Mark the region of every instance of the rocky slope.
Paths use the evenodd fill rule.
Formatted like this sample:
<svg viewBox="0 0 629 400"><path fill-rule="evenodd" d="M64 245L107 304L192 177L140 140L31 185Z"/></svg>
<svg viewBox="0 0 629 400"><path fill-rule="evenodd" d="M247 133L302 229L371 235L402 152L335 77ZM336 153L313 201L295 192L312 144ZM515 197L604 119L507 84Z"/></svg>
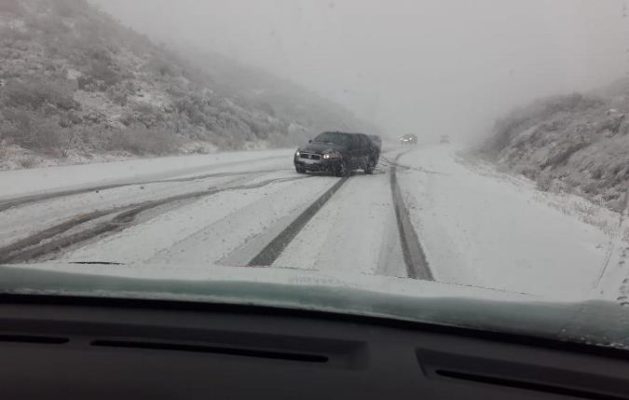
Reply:
<svg viewBox="0 0 629 400"><path fill-rule="evenodd" d="M244 76L255 77L254 71L218 58L211 64L211 57L192 61L153 43L147 38L121 25L83 0L1 0L0 5L0 146L0 167L30 167L50 160L69 162L116 157L268 147L293 144L325 127L360 129L364 127L348 112L301 89L264 74L262 81L236 79Z"/></svg>

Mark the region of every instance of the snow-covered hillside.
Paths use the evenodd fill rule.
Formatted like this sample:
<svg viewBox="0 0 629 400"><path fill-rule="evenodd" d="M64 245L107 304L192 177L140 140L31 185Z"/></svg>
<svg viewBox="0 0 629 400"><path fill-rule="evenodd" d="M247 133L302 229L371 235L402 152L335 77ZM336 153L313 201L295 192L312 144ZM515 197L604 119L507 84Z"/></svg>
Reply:
<svg viewBox="0 0 629 400"><path fill-rule="evenodd" d="M626 193L629 187L629 122L627 118L629 111L629 90L620 90L617 84L614 91L606 90L596 94L560 96L538 101L524 108L515 111L496 123L494 135L483 147L482 152L503 167L536 180L540 189L578 194L617 211L625 210L627 205Z"/></svg>
<svg viewBox="0 0 629 400"><path fill-rule="evenodd" d="M125 27L84 0L3 0L0 4L0 142L0 168L28 167L61 162L76 162L154 154L205 153L218 149L244 149L274 147L298 142L320 130L319 120L324 120L338 127L360 129L360 123L348 112L332 103L320 101L303 89L286 84L291 90L287 93L281 90L283 83L278 79L265 83L275 88L273 96L265 96L265 86L250 89L262 94L254 99L244 95L247 89L231 90L228 61L220 60L221 69L211 68L198 57L195 63ZM287 108L286 104L306 103L310 101L319 104L308 113L298 112L299 107Z"/></svg>

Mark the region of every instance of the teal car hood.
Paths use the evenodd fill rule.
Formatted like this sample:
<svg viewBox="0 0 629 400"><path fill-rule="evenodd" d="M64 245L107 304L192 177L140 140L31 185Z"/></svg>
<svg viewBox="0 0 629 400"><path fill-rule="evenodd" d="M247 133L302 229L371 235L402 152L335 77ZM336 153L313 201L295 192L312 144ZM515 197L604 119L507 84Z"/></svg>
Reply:
<svg viewBox="0 0 629 400"><path fill-rule="evenodd" d="M629 311L616 303L599 300L561 302L517 293L511 293L484 288L444 284L432 282L361 275L332 274L288 269L215 267L201 266L183 270L167 266L108 266L46 264L22 266L0 266L0 295L34 295L159 300L259 306L361 316L457 327L624 349L629 349Z"/></svg>

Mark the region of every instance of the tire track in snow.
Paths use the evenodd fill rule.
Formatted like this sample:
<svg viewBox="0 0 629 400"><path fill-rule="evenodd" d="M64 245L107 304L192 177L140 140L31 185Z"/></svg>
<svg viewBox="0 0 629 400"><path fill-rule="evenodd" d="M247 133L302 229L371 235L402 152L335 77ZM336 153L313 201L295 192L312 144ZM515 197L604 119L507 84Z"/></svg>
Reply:
<svg viewBox="0 0 629 400"><path fill-rule="evenodd" d="M382 157L381 164L386 167L394 167L406 170L410 170L419 172L431 175L448 175L438 171L429 170L424 168L418 167L414 167L398 163L399 158L403 155L409 152L411 150L408 150L402 153L401 153L392 161L386 158Z"/></svg>
<svg viewBox="0 0 629 400"><path fill-rule="evenodd" d="M267 267L272 265L278 258L284 250L314 216L347 181L350 177L346 177L341 179L316 200L315 202L304 211L287 227L278 235L258 254L248 263L248 266Z"/></svg>
<svg viewBox="0 0 629 400"><path fill-rule="evenodd" d="M404 202L397 176L398 161L400 157L407 153L408 151L399 154L391 164L390 171L390 181L391 189L397 222L404 259L407 269L408 276L413 279L434 281L434 277L431 270L424 251L418 237L415 229L412 224L408 210Z"/></svg>
<svg viewBox="0 0 629 400"><path fill-rule="evenodd" d="M310 178L308 177L299 177L270 179L257 183L216 188L173 196L157 200L148 201L125 207L98 211L78 216L7 246L0 248L0 264L24 262L53 253L104 234L119 232L130 226L141 213L166 205L187 200L195 200L228 191L255 189L274 183ZM76 233L56 238L58 236L86 223L97 220L110 215L115 215L112 219Z"/></svg>
<svg viewBox="0 0 629 400"><path fill-rule="evenodd" d="M276 172L280 170L260 170L254 171L232 172L215 173L198 175L182 178L178 178L155 180L139 181L102 185L85 188L66 190L36 195L31 195L15 198L0 202L0 212L13 208L49 200L88 193L108 190L132 186L162 183L178 183L213 178L248 175L258 173Z"/></svg>
<svg viewBox="0 0 629 400"><path fill-rule="evenodd" d="M403 167L397 163L400 157L409 152L407 151L397 155L393 162L386 160L390 168L390 182L394 207L400 238L400 242L408 276L413 279L433 281L434 277L430 268L423 249L416 232L411 222L408 210L405 205L397 179L397 166ZM344 178L338 182L324 194L299 216L248 263L248 266L257 267L270 267L306 225L349 178Z"/></svg>

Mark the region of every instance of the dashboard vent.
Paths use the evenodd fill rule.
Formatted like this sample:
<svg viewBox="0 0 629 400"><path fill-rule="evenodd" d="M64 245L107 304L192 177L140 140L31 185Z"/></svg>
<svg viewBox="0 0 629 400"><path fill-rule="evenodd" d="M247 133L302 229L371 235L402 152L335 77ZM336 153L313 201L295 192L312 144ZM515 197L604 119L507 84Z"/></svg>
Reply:
<svg viewBox="0 0 629 400"><path fill-rule="evenodd" d="M26 343L35 344L65 344L69 342L69 338L57 337L34 336L26 335L0 335L0 342Z"/></svg>
<svg viewBox="0 0 629 400"><path fill-rule="evenodd" d="M455 380L499 387L506 389L527 391L582 399L607 400L629 400L628 393L629 385L627 380L583 371L562 368L540 364L538 360L528 359L509 360L504 358L494 358L489 355L466 355L423 349L418 349L416 353L418 361L425 375L429 378Z"/></svg>
<svg viewBox="0 0 629 400"><path fill-rule="evenodd" d="M96 340L91 342L92 346L101 347L168 351L173 351L215 354L280 360L291 361L314 363L326 363L330 360L327 356L312 354L296 353L244 348L214 346L191 344L169 343L130 341L108 340Z"/></svg>
<svg viewBox="0 0 629 400"><path fill-rule="evenodd" d="M469 373L445 370L436 370L435 373L440 376L448 378L498 386L515 389L534 391L551 394L566 396L573 398L577 398L597 400L627 400L627 397L618 397L613 395L609 395L573 388L563 387L547 384L523 381L501 377L486 376Z"/></svg>

